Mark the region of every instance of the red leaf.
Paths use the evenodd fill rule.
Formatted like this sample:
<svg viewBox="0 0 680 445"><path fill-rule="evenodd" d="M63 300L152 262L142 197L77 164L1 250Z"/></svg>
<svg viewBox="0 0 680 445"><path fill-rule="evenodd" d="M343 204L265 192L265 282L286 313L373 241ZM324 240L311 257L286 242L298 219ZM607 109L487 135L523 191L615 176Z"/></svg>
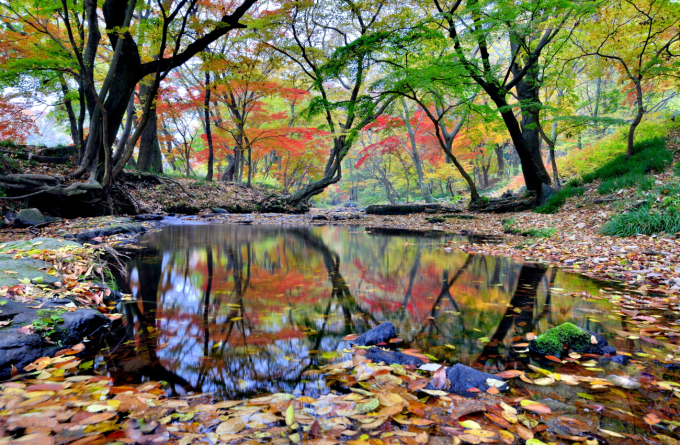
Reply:
<svg viewBox="0 0 680 445"><path fill-rule="evenodd" d="M343 340L350 341L354 340L360 337L360 334L350 334L343 337Z"/></svg>

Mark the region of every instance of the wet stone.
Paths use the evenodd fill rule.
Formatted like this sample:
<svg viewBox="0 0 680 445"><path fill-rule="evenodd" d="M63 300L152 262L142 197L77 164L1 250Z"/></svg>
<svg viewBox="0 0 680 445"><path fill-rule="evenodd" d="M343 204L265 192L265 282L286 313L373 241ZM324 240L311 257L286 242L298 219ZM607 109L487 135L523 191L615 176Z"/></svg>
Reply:
<svg viewBox="0 0 680 445"><path fill-rule="evenodd" d="M476 388L483 392L491 387L486 380L503 381L492 374L482 372L468 366L461 364L457 364L447 369L446 375L451 384L447 391L456 394L468 396L474 394L467 390L472 388ZM507 382L502 385L496 385L499 391L504 391L508 389ZM430 383L425 389L436 389Z"/></svg>
<svg viewBox="0 0 680 445"><path fill-rule="evenodd" d="M47 221L43 214L39 210L35 208L29 209L21 209L16 216L13 225L18 228L29 227L46 223Z"/></svg>
<svg viewBox="0 0 680 445"><path fill-rule="evenodd" d="M396 351L390 351L374 347L367 350L365 357L376 363L383 362L387 364L409 365L420 366L425 363L419 358Z"/></svg>
<svg viewBox="0 0 680 445"><path fill-rule="evenodd" d="M390 339L397 337L395 326L390 322L386 322L381 324L375 328L372 329L363 334L359 337L351 342L353 344L359 346L365 346L376 345L380 343L388 343Z"/></svg>

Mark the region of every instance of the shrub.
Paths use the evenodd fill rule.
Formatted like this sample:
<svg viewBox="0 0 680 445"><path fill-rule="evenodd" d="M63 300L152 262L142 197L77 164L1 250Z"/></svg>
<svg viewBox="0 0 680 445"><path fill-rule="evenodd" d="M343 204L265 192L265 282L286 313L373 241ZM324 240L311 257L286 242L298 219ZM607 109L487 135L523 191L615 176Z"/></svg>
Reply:
<svg viewBox="0 0 680 445"><path fill-rule="evenodd" d="M515 228L514 226L517 221L513 218L509 219L504 219L501 221L504 231L508 233L529 237L534 238L550 237L556 233L556 229L552 228L529 228L524 230Z"/></svg>
<svg viewBox="0 0 680 445"><path fill-rule="evenodd" d="M564 204L568 198L578 195L581 196L585 191L585 187L576 187L568 186L558 191L543 205L534 210L536 213L549 214L557 213Z"/></svg>

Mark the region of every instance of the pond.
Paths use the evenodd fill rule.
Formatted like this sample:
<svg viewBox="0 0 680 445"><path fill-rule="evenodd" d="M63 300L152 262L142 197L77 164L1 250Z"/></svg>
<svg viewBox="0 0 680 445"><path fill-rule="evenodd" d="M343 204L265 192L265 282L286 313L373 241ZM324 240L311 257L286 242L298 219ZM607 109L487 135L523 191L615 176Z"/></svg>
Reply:
<svg viewBox="0 0 680 445"><path fill-rule="evenodd" d="M127 262L128 275L120 284L132 297L120 305L125 325L96 362L95 369L121 382L152 380L166 381L170 396L209 392L219 399L236 399L265 393L286 392L314 397L327 392L324 376L318 369L349 345L344 336L365 331L387 320L395 324L404 348L416 348L450 364L462 363L491 373L508 369L524 369L530 359L512 348L529 332L539 333L567 321L603 335L620 351L633 350L632 341L613 335L624 328L619 316L612 315L611 304L598 296L603 283L542 265L501 257L467 255L445 247L454 235L420 235L408 232L336 226L296 227L220 224L213 225L183 224L145 235L139 242L149 250Z"/></svg>

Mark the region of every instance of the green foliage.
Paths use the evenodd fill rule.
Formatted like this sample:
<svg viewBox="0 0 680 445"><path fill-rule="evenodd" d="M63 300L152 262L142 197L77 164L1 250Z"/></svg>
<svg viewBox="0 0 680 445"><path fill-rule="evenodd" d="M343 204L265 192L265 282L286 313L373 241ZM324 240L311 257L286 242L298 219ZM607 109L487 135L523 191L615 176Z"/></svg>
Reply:
<svg viewBox="0 0 680 445"><path fill-rule="evenodd" d="M643 172L636 170L620 176L607 179L602 182L598 188L598 192L601 194L608 194L624 188L638 187L638 189L646 191L652 189L655 181L649 176Z"/></svg>
<svg viewBox="0 0 680 445"><path fill-rule="evenodd" d="M576 187L567 185L568 186L558 191L543 205L533 210L537 213L546 214L552 214L557 213L562 206L563 206L567 199L577 195L580 196L586 191L585 187Z"/></svg>
<svg viewBox="0 0 680 445"><path fill-rule="evenodd" d="M61 323L65 320L60 316L67 311L61 307L60 309L39 309L36 313L40 318L33 320L32 324L35 329L46 336L49 336L55 333L57 324Z"/></svg>
<svg viewBox="0 0 680 445"><path fill-rule="evenodd" d="M551 237L556 233L556 229L552 228L535 228L519 229L515 227L516 220L513 218L509 219L504 219L501 221L504 231L507 233L534 238L538 238Z"/></svg>
<svg viewBox="0 0 680 445"><path fill-rule="evenodd" d="M557 357L561 357L566 345L568 348L578 352L587 352L591 347L590 340L591 336L588 332L571 323L566 323L550 329L536 338L531 344L531 349L542 355L549 355Z"/></svg>

